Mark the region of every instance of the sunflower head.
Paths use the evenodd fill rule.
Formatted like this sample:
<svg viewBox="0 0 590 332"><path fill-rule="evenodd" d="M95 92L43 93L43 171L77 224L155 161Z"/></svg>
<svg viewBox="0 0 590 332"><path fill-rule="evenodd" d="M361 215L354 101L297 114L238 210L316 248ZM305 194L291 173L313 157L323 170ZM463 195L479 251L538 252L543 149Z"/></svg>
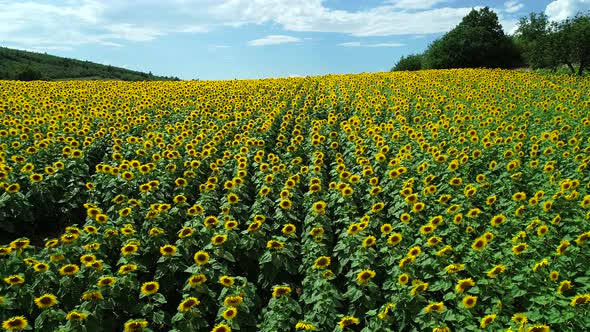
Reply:
<svg viewBox="0 0 590 332"><path fill-rule="evenodd" d="M41 296L34 299L34 303L38 306L37 307L41 309L45 309L49 308L53 306L57 303L57 299L54 295L50 294L45 294Z"/></svg>

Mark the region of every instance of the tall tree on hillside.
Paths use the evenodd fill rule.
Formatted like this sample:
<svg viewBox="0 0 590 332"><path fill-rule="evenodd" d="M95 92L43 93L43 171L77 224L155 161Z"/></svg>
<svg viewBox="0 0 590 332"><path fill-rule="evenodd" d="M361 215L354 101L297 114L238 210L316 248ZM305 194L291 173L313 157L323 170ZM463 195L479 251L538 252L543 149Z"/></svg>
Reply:
<svg viewBox="0 0 590 332"><path fill-rule="evenodd" d="M442 37L431 44L426 52L425 63L428 68L454 68L497 67L506 68L516 66L521 63L521 58L519 53L512 41L503 31L496 14L488 6L479 10L472 10L457 26Z"/></svg>

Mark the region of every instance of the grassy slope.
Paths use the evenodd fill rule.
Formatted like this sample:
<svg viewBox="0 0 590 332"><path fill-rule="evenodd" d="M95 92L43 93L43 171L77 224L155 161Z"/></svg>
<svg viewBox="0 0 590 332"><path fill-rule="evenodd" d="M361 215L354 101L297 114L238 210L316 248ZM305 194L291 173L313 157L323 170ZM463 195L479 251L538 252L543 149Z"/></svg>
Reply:
<svg viewBox="0 0 590 332"><path fill-rule="evenodd" d="M0 79L18 79L21 74L28 69L41 75L41 79L53 80L74 79L107 79L130 80L171 80L176 78L158 76L136 71L84 61L60 57L41 53L37 53L0 47Z"/></svg>

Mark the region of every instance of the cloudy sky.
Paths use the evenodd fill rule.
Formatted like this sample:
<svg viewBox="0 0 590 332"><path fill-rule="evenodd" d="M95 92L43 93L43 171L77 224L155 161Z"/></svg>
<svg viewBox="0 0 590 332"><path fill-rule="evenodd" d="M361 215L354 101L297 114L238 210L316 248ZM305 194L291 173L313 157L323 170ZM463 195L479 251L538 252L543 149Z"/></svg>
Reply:
<svg viewBox="0 0 590 332"><path fill-rule="evenodd" d="M590 0L510 0L506 1L440 0L128 0L28 0L0 0L0 46L31 50L75 58L188 79L233 79L386 71L403 55L423 51L429 43L453 27L474 7L489 6L497 12L506 32L512 31L518 19L530 12L546 12L552 19L560 20L582 10L590 10Z"/></svg>

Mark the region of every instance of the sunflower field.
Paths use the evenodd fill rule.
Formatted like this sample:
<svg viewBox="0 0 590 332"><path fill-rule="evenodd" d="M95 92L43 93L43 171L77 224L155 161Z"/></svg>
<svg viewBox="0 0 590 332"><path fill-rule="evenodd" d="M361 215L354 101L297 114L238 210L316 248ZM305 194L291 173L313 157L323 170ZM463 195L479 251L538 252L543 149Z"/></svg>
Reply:
<svg viewBox="0 0 590 332"><path fill-rule="evenodd" d="M241 81L143 82L0 82L0 322L6 331L338 331L584 331L590 328L590 79L512 71L475 69L385 73Z"/></svg>

